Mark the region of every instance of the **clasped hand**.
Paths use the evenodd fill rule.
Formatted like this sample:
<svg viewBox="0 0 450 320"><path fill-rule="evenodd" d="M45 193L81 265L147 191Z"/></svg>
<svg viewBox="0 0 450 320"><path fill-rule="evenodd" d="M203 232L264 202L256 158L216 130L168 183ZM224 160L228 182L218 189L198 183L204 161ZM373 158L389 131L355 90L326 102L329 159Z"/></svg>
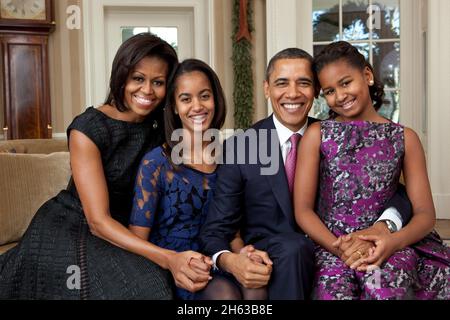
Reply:
<svg viewBox="0 0 450 320"><path fill-rule="evenodd" d="M268 284L272 270L273 263L266 252L255 249L252 245L247 245L241 249L239 254L233 254L234 259L229 262L233 264L231 267L232 273L241 284L246 288L255 289L263 287Z"/></svg>
<svg viewBox="0 0 450 320"><path fill-rule="evenodd" d="M380 267L382 263L388 259L396 250L397 245L389 231L383 227L381 223L376 223L375 225L369 228L352 233L347 235L341 236L332 245L340 251L340 257L345 263L349 267L358 271L366 272L370 266L375 266Z"/></svg>
<svg viewBox="0 0 450 320"><path fill-rule="evenodd" d="M192 251L184 251L186 252L174 253L169 262L169 269L173 276L176 286L187 290L191 292L196 292L205 288L208 283L212 278L210 275L210 270L213 263L210 257L205 256L199 253Z"/></svg>

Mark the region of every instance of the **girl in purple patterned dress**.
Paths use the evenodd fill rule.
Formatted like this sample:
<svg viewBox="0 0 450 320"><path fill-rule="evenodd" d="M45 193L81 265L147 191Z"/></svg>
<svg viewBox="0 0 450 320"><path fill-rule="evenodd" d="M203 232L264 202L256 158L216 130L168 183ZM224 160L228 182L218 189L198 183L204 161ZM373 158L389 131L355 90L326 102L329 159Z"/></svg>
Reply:
<svg viewBox="0 0 450 320"><path fill-rule="evenodd" d="M315 255L316 270L313 294L313 299L450 299L450 249L443 244L439 237L433 230L435 222L435 211L426 169L424 152L419 139L413 130L391 122L377 113L383 102L383 86L374 76L373 69L355 47L345 42L337 42L329 45L315 58L315 71L332 114L332 119L311 125L302 140L298 156L294 195L295 213L298 224L317 244ZM413 217L407 226L398 232L384 234L380 236L359 236L363 240L372 242L373 246L365 252L357 251L350 267L341 259L342 253L333 244L339 237L368 227L374 223L380 215L386 201L395 193L402 171L406 184L406 189L413 208Z"/></svg>

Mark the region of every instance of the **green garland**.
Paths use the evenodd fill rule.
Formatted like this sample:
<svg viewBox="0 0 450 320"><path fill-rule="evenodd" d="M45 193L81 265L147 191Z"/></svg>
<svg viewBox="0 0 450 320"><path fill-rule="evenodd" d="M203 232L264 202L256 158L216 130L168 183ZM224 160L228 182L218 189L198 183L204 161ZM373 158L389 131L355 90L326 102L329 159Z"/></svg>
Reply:
<svg viewBox="0 0 450 320"><path fill-rule="evenodd" d="M236 37L239 31L239 16L240 0L234 0L232 21L233 29L232 41L233 45L232 55L234 78L234 83L233 98L235 109L234 117L235 119L235 128L240 128L245 129L251 126L253 117L254 84L252 66L252 43L246 39L236 42ZM253 20L252 0L248 0L248 23L250 33L254 31Z"/></svg>

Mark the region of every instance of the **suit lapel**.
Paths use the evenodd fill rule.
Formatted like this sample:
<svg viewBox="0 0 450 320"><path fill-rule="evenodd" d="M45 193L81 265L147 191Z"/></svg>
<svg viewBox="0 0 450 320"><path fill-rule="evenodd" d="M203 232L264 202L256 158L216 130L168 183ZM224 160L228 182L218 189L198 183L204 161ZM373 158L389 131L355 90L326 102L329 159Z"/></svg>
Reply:
<svg viewBox="0 0 450 320"><path fill-rule="evenodd" d="M275 127L272 117L273 115L262 124L261 128L264 129L269 130L268 141L268 152L271 158L273 152L278 153L279 164L279 168L278 172L274 175L267 175L266 177L272 189L273 193L283 212L285 214L289 221L293 219L293 213L292 202L290 194L288 187L287 178L285 172L284 164L281 151L279 139ZM270 135L275 134L276 136L277 146L276 150L271 150Z"/></svg>

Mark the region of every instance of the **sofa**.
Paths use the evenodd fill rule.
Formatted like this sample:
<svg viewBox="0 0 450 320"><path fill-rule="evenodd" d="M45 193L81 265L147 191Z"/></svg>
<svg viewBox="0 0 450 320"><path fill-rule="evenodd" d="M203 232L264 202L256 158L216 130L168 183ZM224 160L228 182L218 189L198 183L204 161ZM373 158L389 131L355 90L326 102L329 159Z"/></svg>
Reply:
<svg viewBox="0 0 450 320"><path fill-rule="evenodd" d="M25 139L23 140L14 140L0 141L0 255L16 245L23 235L34 215L42 204L54 196L61 190L67 187L71 175L69 154L66 139Z"/></svg>

